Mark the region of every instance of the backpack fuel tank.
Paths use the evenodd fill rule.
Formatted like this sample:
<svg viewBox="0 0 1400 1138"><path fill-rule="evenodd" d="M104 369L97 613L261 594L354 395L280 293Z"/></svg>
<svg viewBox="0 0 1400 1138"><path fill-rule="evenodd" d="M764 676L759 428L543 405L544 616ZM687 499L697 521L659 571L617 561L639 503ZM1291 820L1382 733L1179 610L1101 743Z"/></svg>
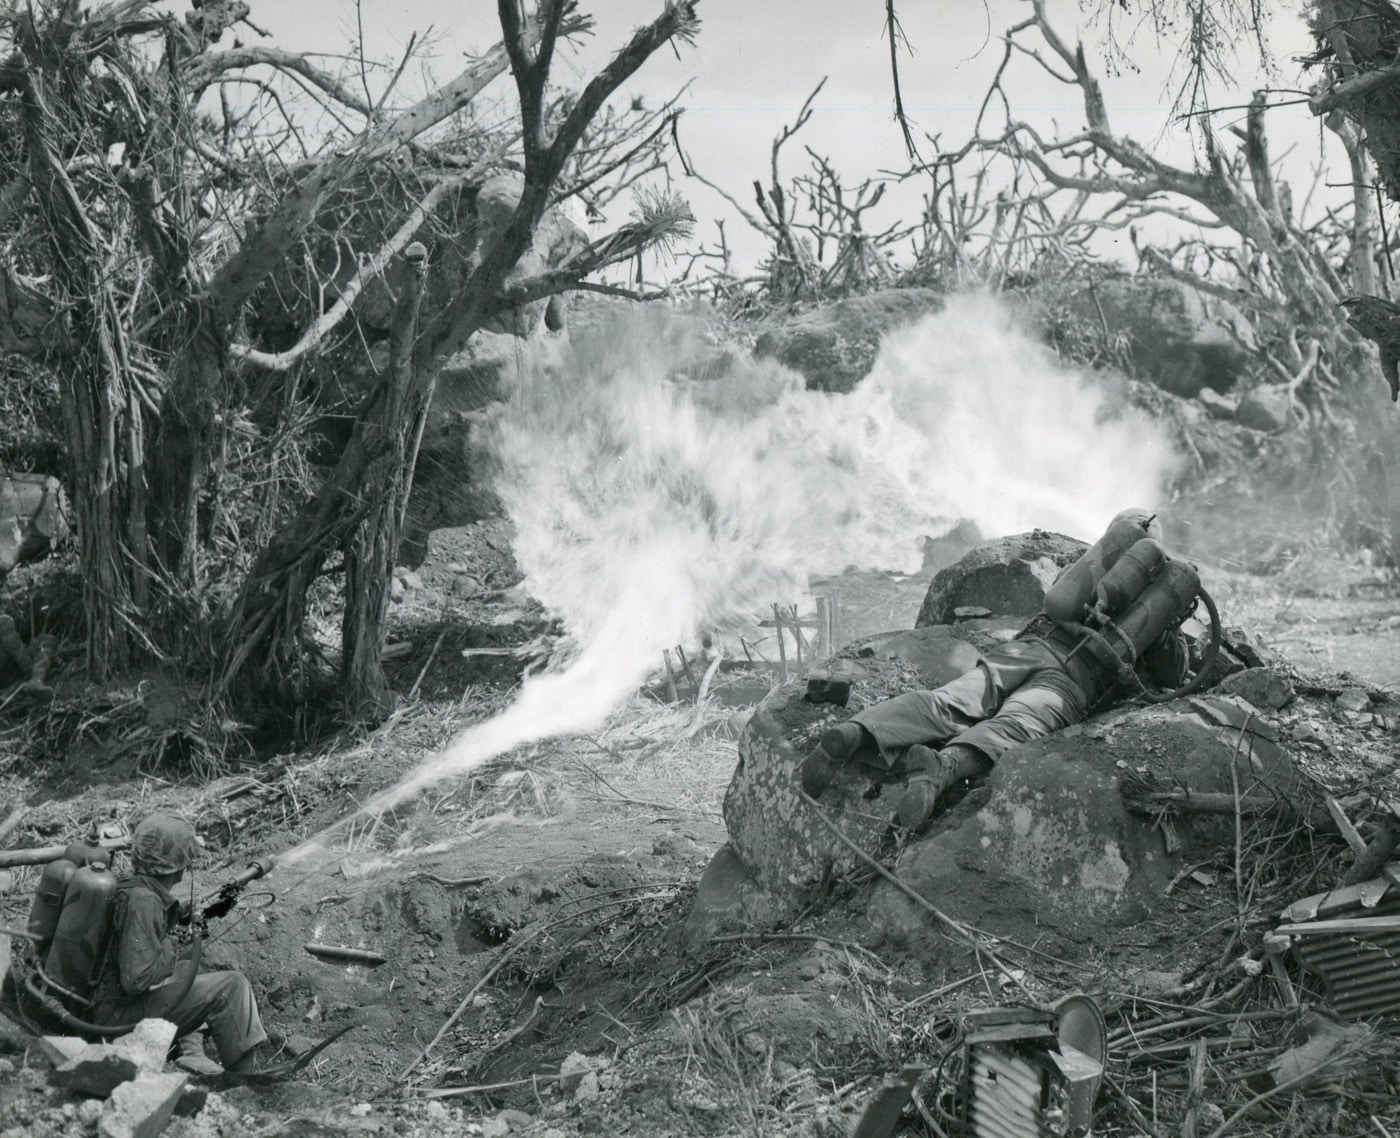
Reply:
<svg viewBox="0 0 1400 1138"><path fill-rule="evenodd" d="M1123 510L1115 517L1102 537L1057 578L1045 595L1043 612L1057 623L1079 623L1085 619L1101 582L1122 556L1140 540L1157 536L1161 529L1155 524L1155 516L1142 509Z"/></svg>
<svg viewBox="0 0 1400 1138"><path fill-rule="evenodd" d="M62 906L44 964L44 973L51 982L85 1001L92 992L110 935L116 879L106 865L101 863L82 866L73 872L67 883Z"/></svg>
<svg viewBox="0 0 1400 1138"><path fill-rule="evenodd" d="M32 903L27 925L27 932L34 937L41 955L47 953L59 923L67 888L72 878L81 867L100 864L105 867L110 865L112 852L96 844L76 842L68 846L63 856L49 863L43 871Z"/></svg>
<svg viewBox="0 0 1400 1138"><path fill-rule="evenodd" d="M1101 635L1090 642L1091 650L1104 664L1134 666L1144 651L1165 632L1177 626L1193 606L1200 591L1200 579L1196 568L1187 561L1167 557L1156 576L1144 587L1124 610L1118 613L1100 629ZM1112 648L1112 657L1107 656L1108 648Z"/></svg>

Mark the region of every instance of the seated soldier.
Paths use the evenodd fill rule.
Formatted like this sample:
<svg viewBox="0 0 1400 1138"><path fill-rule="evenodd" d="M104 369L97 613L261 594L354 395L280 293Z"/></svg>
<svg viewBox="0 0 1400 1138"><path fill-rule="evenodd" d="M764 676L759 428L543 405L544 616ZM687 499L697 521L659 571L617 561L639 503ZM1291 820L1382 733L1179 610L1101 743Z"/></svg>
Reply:
<svg viewBox="0 0 1400 1138"><path fill-rule="evenodd" d="M208 1026L223 1068L238 1074L258 1070L270 1050L251 987L240 971L212 971L196 975L186 989L191 961L180 959L180 947L171 933L182 916L182 906L172 892L194 860L199 844L193 827L185 820L166 814L153 814L142 821L134 830L131 853L133 874L119 882L113 904L112 943L100 972L91 1015L95 1024L133 1023L154 1016L175 1023L180 1041L179 1065L200 1074L217 1074L222 1069L204 1056L201 1029Z"/></svg>
<svg viewBox="0 0 1400 1138"><path fill-rule="evenodd" d="M1075 620L1055 620L1042 611L1012 640L985 653L973 670L934 690L908 692L873 705L824 733L801 767L802 789L814 799L820 796L840 766L854 759L887 770L901 769L909 779L898 805L899 824L912 831L929 819L941 794L962 780L985 775L1008 748L1079 722L1119 684L1129 663L1160 688L1176 689L1185 678L1188 659L1185 638L1177 627L1193 607L1199 585L1193 567L1173 561L1173 572L1163 572L1120 603L1112 615L1118 627L1132 630L1129 661L1117 646ZM1087 616L1095 594L1084 595L1084 583L1098 584L1084 567L1097 556L1111 536L1118 535L1121 557L1135 537L1151 539L1155 557L1166 557L1155 543L1161 532L1155 517L1137 509L1119 513L1104 539L1058 578L1046 598L1046 607L1061 615ZM1108 617L1100 596L1099 617Z"/></svg>

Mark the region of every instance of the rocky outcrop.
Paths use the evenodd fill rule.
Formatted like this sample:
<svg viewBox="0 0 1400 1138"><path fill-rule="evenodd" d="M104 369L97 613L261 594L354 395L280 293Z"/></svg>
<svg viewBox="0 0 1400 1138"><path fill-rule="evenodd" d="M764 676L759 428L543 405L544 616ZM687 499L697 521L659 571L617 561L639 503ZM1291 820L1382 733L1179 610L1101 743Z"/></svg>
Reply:
<svg viewBox="0 0 1400 1138"><path fill-rule="evenodd" d="M1096 281L1070 295L1065 303L1076 316L1125 339L1136 373L1175 394L1191 398L1207 386L1226 393L1245 374L1256 352L1254 333L1243 313L1231 303L1205 294L1183 282L1157 277L1125 276Z"/></svg>
<svg viewBox="0 0 1400 1138"><path fill-rule="evenodd" d="M909 843L896 866L899 878L944 912L996 935L1044 936L1074 944L1146 918L1162 904L1167 885L1186 863L1210 859L1233 842L1233 820L1221 814L1174 817L1169 838L1149 808L1153 794L1183 788L1228 796L1237 783L1309 807L1318 793L1298 771L1268 720L1237 696L1206 696L1108 714L1005 752L985 784L935 821L931 832ZM803 703L797 682L780 690L755 713L739 742L740 762L726 795L723 811L730 840L704 876L686 932L692 951L717 932L779 926L811 903L831 881L857 868L862 858L889 852L894 812L902 786L898 777L855 762L842 770L815 806L799 792L800 760L827 725L888 694L897 673L858 673L851 706L841 713ZM929 914L894 886L879 885L870 897L869 918L883 933L907 938L929 928Z"/></svg>
<svg viewBox="0 0 1400 1138"><path fill-rule="evenodd" d="M1083 541L1048 531L1036 530L983 543L934 576L916 621L916 627L951 624L958 616L956 609L984 608L993 616L1029 618L1040 612L1046 590L1063 568L1074 562L1088 547Z"/></svg>
<svg viewBox="0 0 1400 1138"><path fill-rule="evenodd" d="M804 375L809 389L849 393L871 370L886 332L942 309L943 294L932 289L913 288L892 290L847 298L779 321L760 335L754 346L755 357L771 357Z"/></svg>
<svg viewBox="0 0 1400 1138"><path fill-rule="evenodd" d="M1173 817L1170 840L1154 814L1141 810L1153 794L1188 787L1195 793L1230 796L1236 784L1307 806L1321 795L1296 769L1271 725L1251 706L1229 696L1204 696L1160 708L1135 709L1105 716L1079 728L1027 743L1004 754L981 791L972 796L929 836L913 843L897 869L901 880L953 916L994 934L1019 935L1034 925L1052 931L1061 942L1082 943L1109 936L1113 929L1142 920L1170 902L1165 890L1182 866L1231 848L1233 817L1192 814ZM926 917L901 891L877 888L869 908L873 922L889 932L910 933L925 927Z"/></svg>

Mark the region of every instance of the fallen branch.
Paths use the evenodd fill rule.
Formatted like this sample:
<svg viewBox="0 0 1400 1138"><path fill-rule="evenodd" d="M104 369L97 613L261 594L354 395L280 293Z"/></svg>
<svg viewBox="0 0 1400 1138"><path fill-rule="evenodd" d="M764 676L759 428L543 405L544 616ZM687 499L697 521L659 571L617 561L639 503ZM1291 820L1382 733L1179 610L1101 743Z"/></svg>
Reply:
<svg viewBox="0 0 1400 1138"><path fill-rule="evenodd" d="M45 864L63 857L68 845L56 845L45 847L0 851L0 868ZM129 837L101 839L97 844L104 849L115 852L130 849L131 842Z"/></svg>
<svg viewBox="0 0 1400 1138"><path fill-rule="evenodd" d="M1298 1075L1256 1095L1218 1126L1206 1138L1222 1138L1235 1123L1256 1106L1281 1093L1315 1078L1320 1072L1341 1062L1356 1057L1372 1045L1372 1041L1367 1039L1338 1052L1310 1067Z"/></svg>
<svg viewBox="0 0 1400 1138"><path fill-rule="evenodd" d="M550 922L542 922L533 929L523 933L498 957L496 961L469 990L454 1011L444 1023L433 1038L404 1069L397 1078L396 1083L402 1083L430 1053L466 1011L473 999L517 953L546 930Z"/></svg>
<svg viewBox="0 0 1400 1138"><path fill-rule="evenodd" d="M0 825L0 841L6 839L18 826L27 811L25 805L21 804L14 808L10 814Z"/></svg>

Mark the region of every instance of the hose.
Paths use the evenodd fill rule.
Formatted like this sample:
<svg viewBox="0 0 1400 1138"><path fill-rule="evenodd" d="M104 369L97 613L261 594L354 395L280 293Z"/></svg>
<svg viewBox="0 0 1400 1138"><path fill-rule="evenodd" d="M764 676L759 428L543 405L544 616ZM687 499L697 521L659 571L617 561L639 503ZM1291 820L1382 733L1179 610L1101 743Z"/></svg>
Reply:
<svg viewBox="0 0 1400 1138"><path fill-rule="evenodd" d="M81 1034L110 1039L130 1033L138 1026L140 1020L124 1025L98 1025L81 1019L68 1010L52 992L40 990L39 981L56 988L37 965L26 974L24 985L27 992L43 1009L66 1027ZM192 944L187 973L170 1002L172 1006L181 1002L186 998L197 976L203 950L203 938L196 938Z"/></svg>
<svg viewBox="0 0 1400 1138"><path fill-rule="evenodd" d="M1210 620L1210 640L1203 660L1195 675L1184 685L1170 692L1158 693L1143 693L1142 698L1151 703L1162 703L1194 693L1204 684L1218 656L1222 638L1222 631L1219 613L1214 601L1206 590L1198 587L1197 592L1207 609Z"/></svg>

